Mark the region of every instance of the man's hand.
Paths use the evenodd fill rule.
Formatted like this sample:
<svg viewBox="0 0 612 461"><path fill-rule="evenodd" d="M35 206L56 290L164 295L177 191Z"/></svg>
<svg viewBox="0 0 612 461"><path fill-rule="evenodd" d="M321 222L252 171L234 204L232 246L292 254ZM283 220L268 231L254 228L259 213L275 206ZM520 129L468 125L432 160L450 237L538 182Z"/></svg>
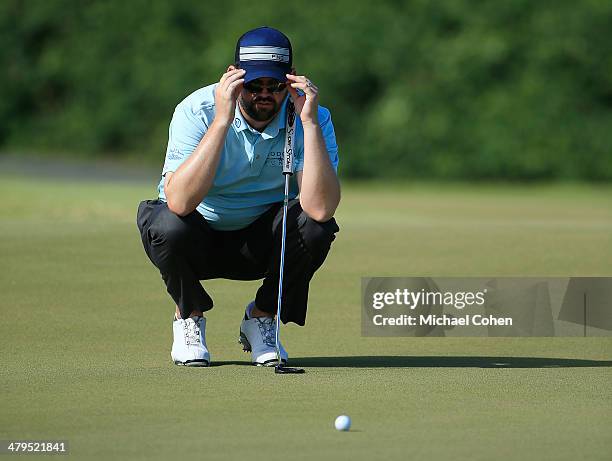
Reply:
<svg viewBox="0 0 612 461"><path fill-rule="evenodd" d="M288 88L295 106L296 111L300 118L303 124L311 123L314 124L318 124L318 88L304 76L297 76L290 74L286 74L288 81L291 82ZM304 95L298 95L297 88L303 91Z"/></svg>
<svg viewBox="0 0 612 461"><path fill-rule="evenodd" d="M216 111L215 118L224 123L231 124L234 118L237 100L239 94L242 88L244 81L245 70L241 69L236 69L231 67L221 78L218 85L215 90L215 101Z"/></svg>

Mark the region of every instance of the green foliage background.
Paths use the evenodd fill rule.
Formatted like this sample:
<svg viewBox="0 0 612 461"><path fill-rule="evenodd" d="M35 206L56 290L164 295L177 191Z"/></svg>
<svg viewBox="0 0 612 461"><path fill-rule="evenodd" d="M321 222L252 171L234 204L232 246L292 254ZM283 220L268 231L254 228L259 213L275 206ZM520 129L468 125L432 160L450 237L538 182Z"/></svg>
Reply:
<svg viewBox="0 0 612 461"><path fill-rule="evenodd" d="M298 73L307 74L321 89L321 103L331 109L341 151L341 174L346 177L401 177L455 179L496 179L519 180L572 179L599 181L612 180L612 2L592 0L429 1L425 0L363 2L344 0L334 2L154 1L3 0L0 4L0 147L1 151L67 153L83 156L136 154L154 164L162 161L167 140L167 128L174 106L191 91L216 81L232 61L235 41L244 31L264 24L280 28L292 39Z"/></svg>

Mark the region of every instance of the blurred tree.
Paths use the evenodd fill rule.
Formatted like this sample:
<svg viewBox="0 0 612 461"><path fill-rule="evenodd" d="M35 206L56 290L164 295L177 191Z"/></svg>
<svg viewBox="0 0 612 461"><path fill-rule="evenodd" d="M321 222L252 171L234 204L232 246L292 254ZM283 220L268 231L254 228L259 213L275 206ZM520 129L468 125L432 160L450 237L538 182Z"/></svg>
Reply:
<svg viewBox="0 0 612 461"><path fill-rule="evenodd" d="M77 155L120 155L133 152L160 164L164 154L168 123L175 105L191 91L217 80L231 61L237 36L251 28L266 24L281 29L293 40L297 70L310 76L321 89L321 103L332 110L342 156L341 172L344 176L531 180L554 179L612 180L612 82L612 3L595 0L490 1L482 0L353 2L298 1L285 4L263 0L254 5L235 0L218 2L147 0L53 0L6 0L0 3L0 84L0 149L5 150L73 153Z"/></svg>

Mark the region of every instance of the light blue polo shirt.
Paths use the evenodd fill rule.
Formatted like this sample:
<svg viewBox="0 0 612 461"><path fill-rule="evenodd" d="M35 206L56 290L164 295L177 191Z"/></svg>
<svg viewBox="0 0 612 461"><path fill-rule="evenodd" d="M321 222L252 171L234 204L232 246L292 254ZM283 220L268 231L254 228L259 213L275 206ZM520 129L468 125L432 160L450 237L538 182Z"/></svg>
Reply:
<svg viewBox="0 0 612 461"><path fill-rule="evenodd" d="M236 106L234 122L228 132L212 187L197 209L215 230L235 230L247 227L275 203L282 202L284 197L284 177L282 173L282 156L285 140L286 98L279 113L261 133L250 127ZM175 110L170 124L168 145L161 180L158 187L159 199L166 201L163 187L165 174L176 170L193 152L213 121L215 112L214 93L217 83L196 91L179 103ZM329 109L319 106L318 117L331 163L337 172L338 150ZM302 171L304 160L304 136L301 121L297 116L296 126L294 172ZM298 193L297 181L293 175L290 186L290 198L295 198Z"/></svg>

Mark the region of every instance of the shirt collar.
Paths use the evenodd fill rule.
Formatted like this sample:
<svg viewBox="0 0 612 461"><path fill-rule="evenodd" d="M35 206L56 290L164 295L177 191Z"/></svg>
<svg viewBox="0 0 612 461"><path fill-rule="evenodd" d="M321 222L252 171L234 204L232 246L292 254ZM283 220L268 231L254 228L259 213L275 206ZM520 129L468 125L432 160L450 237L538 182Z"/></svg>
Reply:
<svg viewBox="0 0 612 461"><path fill-rule="evenodd" d="M234 122L233 120L233 126L236 131L239 132L243 131L249 128L247 121L244 118L240 110L239 105L240 104L236 103Z"/></svg>
<svg viewBox="0 0 612 461"><path fill-rule="evenodd" d="M265 130L261 133L263 139L270 139L276 137L281 129L285 129L286 119L286 109L289 96L288 94L287 96L281 104L281 109L271 122L266 126ZM235 111L235 115L233 123L234 129L238 132L240 132L251 128L250 127L244 118L237 102Z"/></svg>

